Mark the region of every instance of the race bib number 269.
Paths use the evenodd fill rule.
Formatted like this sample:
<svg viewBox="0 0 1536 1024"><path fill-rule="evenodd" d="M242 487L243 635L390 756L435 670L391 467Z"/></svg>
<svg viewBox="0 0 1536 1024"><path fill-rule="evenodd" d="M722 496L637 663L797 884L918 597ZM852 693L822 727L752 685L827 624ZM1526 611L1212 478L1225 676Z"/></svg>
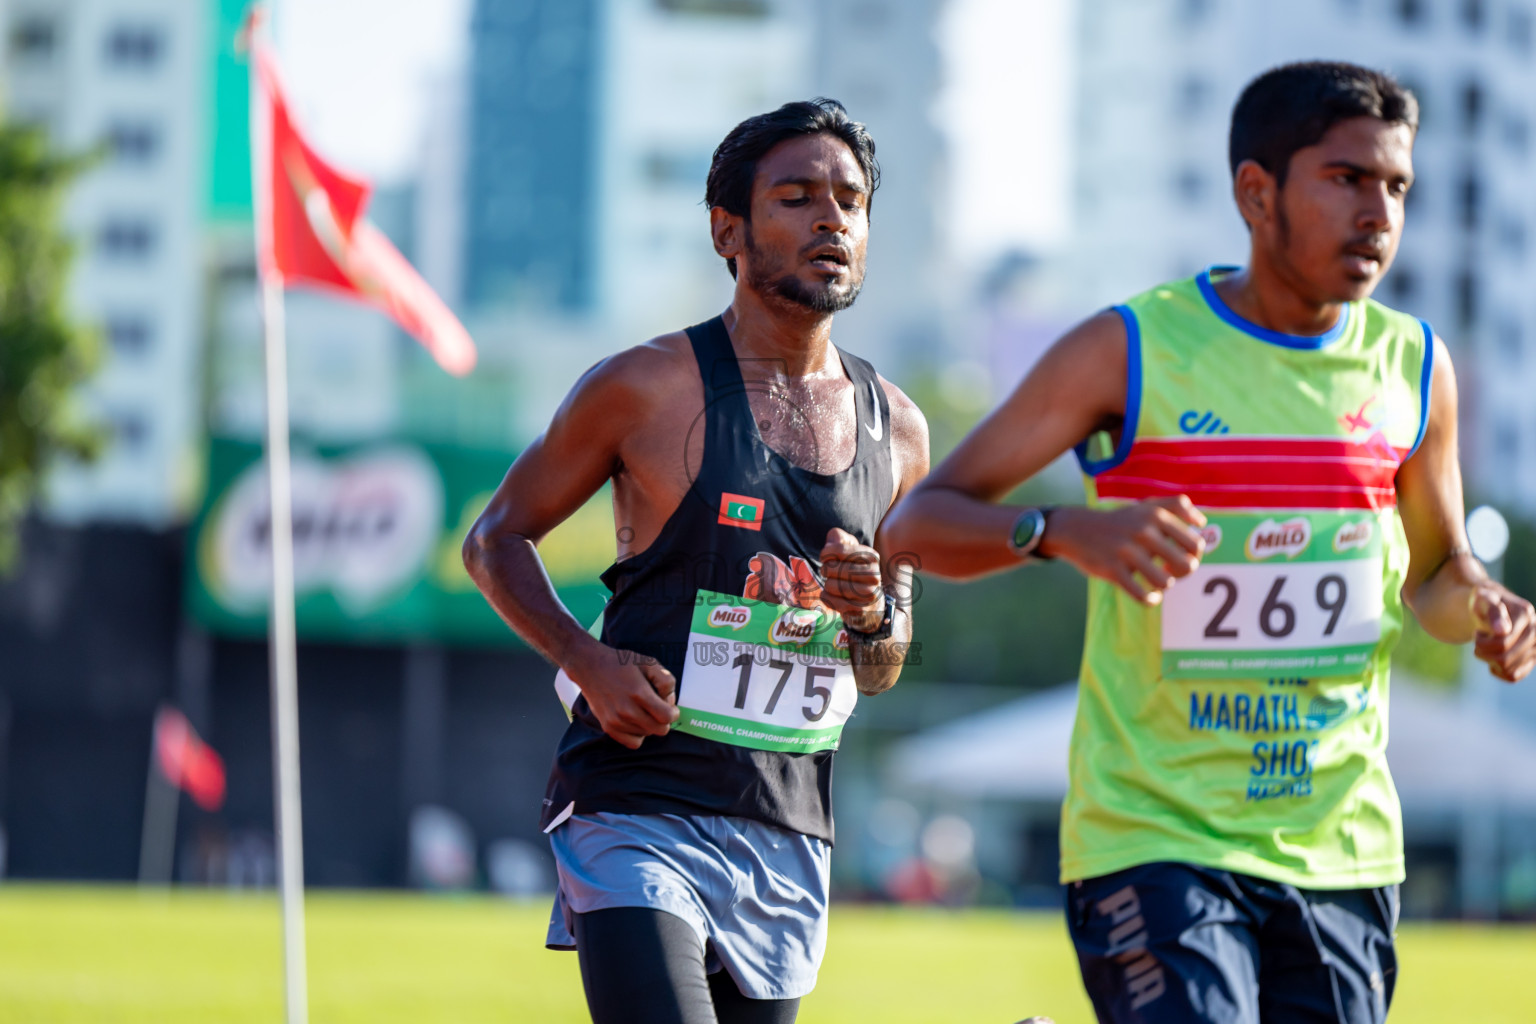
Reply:
<svg viewBox="0 0 1536 1024"><path fill-rule="evenodd" d="M1162 672L1166 678L1268 678L1280 676L1323 677L1357 675L1368 669L1381 635L1383 607L1383 543L1378 519L1371 513L1314 512L1291 515L1210 514L1206 531L1207 552L1195 574L1174 582L1162 604Z"/></svg>

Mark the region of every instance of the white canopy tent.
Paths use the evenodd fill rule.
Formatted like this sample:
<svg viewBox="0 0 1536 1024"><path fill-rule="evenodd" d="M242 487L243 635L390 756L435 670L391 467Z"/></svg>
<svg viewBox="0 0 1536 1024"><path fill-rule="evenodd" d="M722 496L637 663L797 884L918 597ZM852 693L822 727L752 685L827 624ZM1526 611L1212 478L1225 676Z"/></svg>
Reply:
<svg viewBox="0 0 1536 1024"><path fill-rule="evenodd" d="M1063 799L1067 788L1068 747L1075 713L1077 685L1067 684L924 730L894 745L889 762L892 778L900 785L962 797L1051 801Z"/></svg>

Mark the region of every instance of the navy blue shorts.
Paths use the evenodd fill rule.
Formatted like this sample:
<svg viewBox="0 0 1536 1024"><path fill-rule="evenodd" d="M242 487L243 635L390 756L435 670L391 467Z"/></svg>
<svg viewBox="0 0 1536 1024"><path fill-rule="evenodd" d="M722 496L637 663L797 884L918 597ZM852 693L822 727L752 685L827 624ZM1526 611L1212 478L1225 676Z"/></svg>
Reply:
<svg viewBox="0 0 1536 1024"><path fill-rule="evenodd" d="M1178 863L1153 863L1066 885L1067 916L1084 983L1101 1024L1217 1024L1380 1024L1386 1020L1396 977L1394 934L1399 906L1397 886L1350 890L1309 890L1231 872Z"/></svg>

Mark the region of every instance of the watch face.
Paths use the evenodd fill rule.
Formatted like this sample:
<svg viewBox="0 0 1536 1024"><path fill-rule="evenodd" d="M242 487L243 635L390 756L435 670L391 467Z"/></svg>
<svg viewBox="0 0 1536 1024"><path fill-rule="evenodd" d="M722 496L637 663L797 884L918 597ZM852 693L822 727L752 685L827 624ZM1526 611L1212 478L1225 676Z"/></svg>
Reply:
<svg viewBox="0 0 1536 1024"><path fill-rule="evenodd" d="M1027 551L1038 538L1043 524L1043 515L1037 510L1031 509L1022 514L1015 523L1012 541L1013 546L1016 550Z"/></svg>

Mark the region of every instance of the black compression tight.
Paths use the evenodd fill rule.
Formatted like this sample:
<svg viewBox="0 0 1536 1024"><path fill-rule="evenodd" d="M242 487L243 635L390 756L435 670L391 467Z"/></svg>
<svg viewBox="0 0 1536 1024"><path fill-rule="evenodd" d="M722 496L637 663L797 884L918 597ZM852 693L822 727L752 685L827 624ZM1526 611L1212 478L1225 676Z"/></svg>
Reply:
<svg viewBox="0 0 1536 1024"><path fill-rule="evenodd" d="M584 988L593 1024L793 1024L800 1000L755 1000L743 995L725 970L706 976L704 947L693 928L677 916L649 908L615 908L574 915L574 930Z"/></svg>

